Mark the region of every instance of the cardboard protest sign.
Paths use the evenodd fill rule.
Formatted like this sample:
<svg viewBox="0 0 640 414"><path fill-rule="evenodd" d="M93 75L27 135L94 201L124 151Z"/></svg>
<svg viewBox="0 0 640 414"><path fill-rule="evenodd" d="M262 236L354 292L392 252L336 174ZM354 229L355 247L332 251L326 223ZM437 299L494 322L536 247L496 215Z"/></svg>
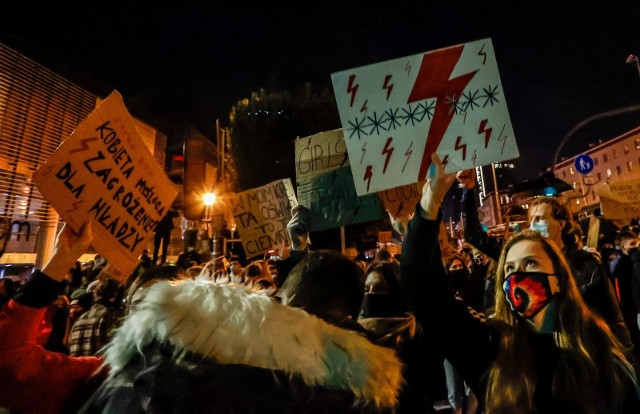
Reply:
<svg viewBox="0 0 640 414"><path fill-rule="evenodd" d="M127 110L119 93L114 91L81 123L39 170L34 173L33 178L39 190L67 224L77 231L87 220L92 220L93 240L92 245L119 272L113 276L127 277L138 263L138 257L154 233L155 225L169 209L178 192L139 137L131 117Z"/></svg>
<svg viewBox="0 0 640 414"><path fill-rule="evenodd" d="M392 240L392 232L390 231L379 231L378 234L378 243L384 243L391 242Z"/></svg>
<svg viewBox="0 0 640 414"><path fill-rule="evenodd" d="M499 74L491 39L485 39L332 74L332 80L358 196L421 181L426 179L432 153L437 152L445 165L445 172L453 172L498 161L517 158L518 152Z"/></svg>
<svg viewBox="0 0 640 414"><path fill-rule="evenodd" d="M359 197L356 193L342 130L338 129L317 134L297 140L295 144L297 193L300 204L308 208L311 213L311 230L314 231L340 227L340 226L376 220L381 219L381 206L376 194Z"/></svg>
<svg viewBox="0 0 640 414"><path fill-rule="evenodd" d="M397 218L405 215L409 215L415 212L416 205L421 199L423 187L426 181L421 181L423 182L410 184L407 185L386 190L379 193L381 199L384 207L394 218Z"/></svg>
<svg viewBox="0 0 640 414"><path fill-rule="evenodd" d="M284 242L290 246L290 239L287 229L287 225L291 218L291 209L298 205L292 184L290 179L283 179L268 184L264 186L238 193L234 199L233 215L247 258L251 258L264 253L273 247Z"/></svg>
<svg viewBox="0 0 640 414"><path fill-rule="evenodd" d="M601 184L595 188L600 198L601 209L603 214L607 219L614 220L621 220L628 221L634 218L640 217L640 180L630 180L608 184Z"/></svg>

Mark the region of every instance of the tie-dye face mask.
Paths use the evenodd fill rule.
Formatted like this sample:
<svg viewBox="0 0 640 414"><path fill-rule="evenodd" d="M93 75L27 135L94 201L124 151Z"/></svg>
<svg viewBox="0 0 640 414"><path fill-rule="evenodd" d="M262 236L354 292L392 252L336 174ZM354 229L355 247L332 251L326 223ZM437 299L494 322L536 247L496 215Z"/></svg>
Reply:
<svg viewBox="0 0 640 414"><path fill-rule="evenodd" d="M512 310L526 318L530 318L534 316L550 302L553 296L560 291L557 276L541 272L512 272L505 280L503 284L503 289L506 295L506 299L510 305Z"/></svg>

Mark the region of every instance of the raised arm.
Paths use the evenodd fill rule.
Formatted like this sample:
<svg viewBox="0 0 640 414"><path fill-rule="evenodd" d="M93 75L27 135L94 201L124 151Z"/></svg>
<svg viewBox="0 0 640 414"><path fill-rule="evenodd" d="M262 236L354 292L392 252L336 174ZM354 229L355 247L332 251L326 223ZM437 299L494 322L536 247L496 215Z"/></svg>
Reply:
<svg viewBox="0 0 640 414"><path fill-rule="evenodd" d="M309 251L309 238L311 215L309 209L301 205L292 208L292 217L287 225L287 230L291 240L291 246L278 246L276 250L281 260L276 261L276 266L278 270L278 279L276 282L279 288L283 285L289 273L293 268Z"/></svg>
<svg viewBox="0 0 640 414"><path fill-rule="evenodd" d="M47 306L57 298L63 287L61 281L80 255L85 252L91 241L91 223L87 223L78 235L69 228L65 227L58 237L54 255L42 271L36 271L29 281L15 298L8 303L0 314L0 342L2 349L0 356L0 378L6 379L0 390L0 404L17 412L76 412L68 407L70 397L79 391L102 363L101 358L89 357L74 358L63 354L48 351L35 343L39 324L43 317Z"/></svg>
<svg viewBox="0 0 640 414"><path fill-rule="evenodd" d="M459 172L456 177L464 188L462 198L462 216L464 224L464 236L466 241L492 259L498 261L502 246L502 241L485 233L482 228L479 220L475 198L475 171L471 169Z"/></svg>
<svg viewBox="0 0 640 414"><path fill-rule="evenodd" d="M490 347L491 332L485 323L473 316L461 301L457 301L449 289L446 275L437 238L441 219L440 204L451 185L455 180L455 176L445 174L439 158L434 154L435 175L425 184L421 201L416 208L416 213L409 224L401 259L401 284L403 296L423 328L434 338L434 345L447 359L451 361L470 383L477 385L485 372L492 351Z"/></svg>

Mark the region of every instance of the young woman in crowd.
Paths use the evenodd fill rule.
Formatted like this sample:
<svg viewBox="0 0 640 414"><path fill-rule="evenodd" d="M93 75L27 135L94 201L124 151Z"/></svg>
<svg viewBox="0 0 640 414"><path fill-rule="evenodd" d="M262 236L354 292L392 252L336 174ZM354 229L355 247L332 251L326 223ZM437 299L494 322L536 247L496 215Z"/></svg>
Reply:
<svg viewBox="0 0 640 414"><path fill-rule="evenodd" d="M538 232L551 241L558 247L569 265L586 305L606 322L618 340L624 347L627 358L633 358L632 353L633 344L612 285L607 275L607 271L599 257L578 247L573 230L573 220L569 210L556 199L547 197L539 197L529 208L530 229ZM472 169L457 174L457 178L463 186L462 207L465 232L465 239L489 257L497 261L504 243L502 239L495 237L489 237L481 228L475 204L475 199L473 189L475 185L475 176Z"/></svg>
<svg viewBox="0 0 640 414"><path fill-rule="evenodd" d="M496 309L494 317L488 322L474 317L462 303L456 300L448 288L437 239L441 215L439 207L455 176L445 174L439 158L434 154L435 174L425 185L422 198L410 223L402 256L402 287L404 296L424 329L440 340L446 357L483 400L485 413L573 412L588 413L621 413L640 412L640 398L633 369L625 357L623 348L604 321L585 305L569 265L556 245L536 231L525 231L515 236L503 247L496 276Z"/></svg>

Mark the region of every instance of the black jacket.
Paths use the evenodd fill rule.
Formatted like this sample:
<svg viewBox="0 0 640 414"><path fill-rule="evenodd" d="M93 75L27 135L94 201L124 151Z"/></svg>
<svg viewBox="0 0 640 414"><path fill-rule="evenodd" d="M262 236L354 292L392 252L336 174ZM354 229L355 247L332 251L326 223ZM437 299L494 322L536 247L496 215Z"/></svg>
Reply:
<svg viewBox="0 0 640 414"><path fill-rule="evenodd" d="M572 246L567 246L562 250L568 262L585 301L591 310L604 319L620 342L629 350L628 355L632 360L631 351L633 345L629 331L625 323L619 304L603 263L593 254ZM465 231L465 239L475 247L494 260L498 260L502 249L503 240L498 238L488 236L482 229L479 220L475 203L474 192L464 189L462 199L462 213Z"/></svg>
<svg viewBox="0 0 640 414"><path fill-rule="evenodd" d="M474 391L482 404L486 389L486 380L489 369L498 353L499 333L484 320L471 313L461 301L457 301L449 289L437 239L441 215L438 220L427 220L421 217L419 204L416 213L409 224L401 259L402 271L401 285L403 294L419 323L438 341L446 359L450 361ZM533 353L533 366L537 368L538 376L534 397L535 412L575 412L572 401L561 401L552 395L551 388L557 363L562 351L557 347L552 335L529 332L529 340ZM622 407L620 413L640 412L640 399L636 392L633 381L625 382L624 400L620 403Z"/></svg>

